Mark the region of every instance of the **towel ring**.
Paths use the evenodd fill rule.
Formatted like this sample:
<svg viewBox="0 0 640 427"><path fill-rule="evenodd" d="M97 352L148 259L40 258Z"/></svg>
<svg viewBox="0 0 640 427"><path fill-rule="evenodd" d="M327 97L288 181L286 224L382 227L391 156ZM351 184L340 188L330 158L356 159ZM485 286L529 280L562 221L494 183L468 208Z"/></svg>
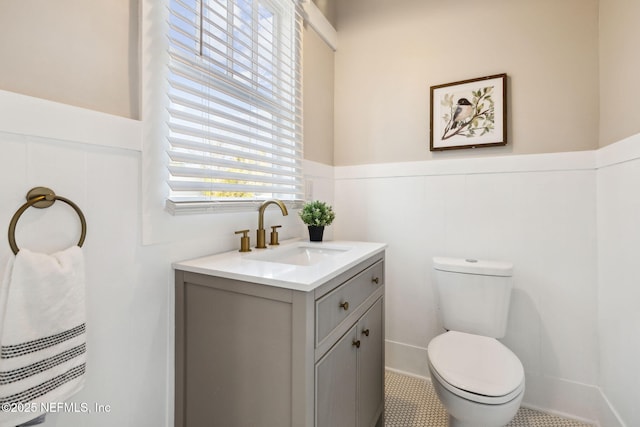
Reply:
<svg viewBox="0 0 640 427"><path fill-rule="evenodd" d="M68 199L57 195L51 189L44 187L34 187L26 195L27 202L20 207L13 216L10 223L8 233L9 244L15 256L19 251L15 238L15 231L18 220L25 210L31 207L42 209L47 208L54 204L56 200L62 201L72 207L76 212L80 218L82 230L80 239L77 246L82 247L86 236L86 231L87 227L85 218L80 208L74 203Z"/></svg>

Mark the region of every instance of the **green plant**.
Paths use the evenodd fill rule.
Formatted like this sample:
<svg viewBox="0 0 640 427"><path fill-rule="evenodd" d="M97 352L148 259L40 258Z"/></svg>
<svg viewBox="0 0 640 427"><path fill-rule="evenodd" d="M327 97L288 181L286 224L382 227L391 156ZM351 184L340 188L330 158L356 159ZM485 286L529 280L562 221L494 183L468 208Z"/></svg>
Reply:
<svg viewBox="0 0 640 427"><path fill-rule="evenodd" d="M299 214L300 217L305 224L312 226L327 226L331 224L335 218L335 214L331 206L323 202L315 200L304 204Z"/></svg>

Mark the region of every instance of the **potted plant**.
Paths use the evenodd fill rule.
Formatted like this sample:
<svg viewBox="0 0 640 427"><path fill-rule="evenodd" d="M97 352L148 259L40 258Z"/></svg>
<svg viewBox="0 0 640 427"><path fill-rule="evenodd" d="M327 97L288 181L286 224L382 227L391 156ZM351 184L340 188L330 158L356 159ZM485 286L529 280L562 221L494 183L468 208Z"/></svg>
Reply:
<svg viewBox="0 0 640 427"><path fill-rule="evenodd" d="M336 217L331 206L323 202L316 200L304 204L299 214L299 215L302 220L308 227L311 242L312 241L322 241L324 227L330 225Z"/></svg>

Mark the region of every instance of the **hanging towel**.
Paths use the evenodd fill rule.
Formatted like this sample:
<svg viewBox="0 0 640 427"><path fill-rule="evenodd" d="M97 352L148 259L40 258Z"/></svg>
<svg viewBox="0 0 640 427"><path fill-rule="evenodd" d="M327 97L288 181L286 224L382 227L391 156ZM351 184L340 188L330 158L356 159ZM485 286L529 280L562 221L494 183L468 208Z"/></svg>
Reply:
<svg viewBox="0 0 640 427"><path fill-rule="evenodd" d="M34 419L15 427L25 427L32 426L44 423L45 421L46 414L44 414Z"/></svg>
<svg viewBox="0 0 640 427"><path fill-rule="evenodd" d="M63 402L82 388L84 384L86 354L84 261L81 247L74 246L68 249L51 255L32 252L23 248L9 261L0 292L0 427L12 427L33 419L47 412L47 406Z"/></svg>

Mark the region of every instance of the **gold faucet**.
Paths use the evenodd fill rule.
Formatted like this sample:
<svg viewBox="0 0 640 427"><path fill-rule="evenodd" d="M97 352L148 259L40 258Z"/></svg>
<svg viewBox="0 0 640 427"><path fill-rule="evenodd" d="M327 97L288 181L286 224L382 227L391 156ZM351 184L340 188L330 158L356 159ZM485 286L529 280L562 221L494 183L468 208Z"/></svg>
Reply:
<svg viewBox="0 0 640 427"><path fill-rule="evenodd" d="M259 209L259 220L257 234L257 241L256 248L261 249L266 247L266 233L264 227L264 212L266 208L269 204L275 204L279 206L282 212L283 216L287 216L288 212L286 207L282 201L275 199L270 199L262 203Z"/></svg>

